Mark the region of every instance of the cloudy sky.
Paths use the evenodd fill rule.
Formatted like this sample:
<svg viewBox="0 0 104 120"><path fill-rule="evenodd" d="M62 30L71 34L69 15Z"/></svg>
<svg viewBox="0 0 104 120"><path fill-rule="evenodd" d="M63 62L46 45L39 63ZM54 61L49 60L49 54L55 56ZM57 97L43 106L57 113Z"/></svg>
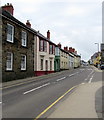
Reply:
<svg viewBox="0 0 104 120"><path fill-rule="evenodd" d="M89 60L92 54L94 54L97 50L98 52L98 46L94 43L99 43L99 45L102 41L102 0L2 0L1 5L3 5L7 3L12 3L12 4L14 7L14 16L21 21L21 22L26 23L27 20L30 20L32 26L35 30L39 30L45 37L48 29L51 33L51 41L52 41L57 44L60 42L62 44L62 48L65 46L72 47L76 49L79 55L80 53L81 55L83 60Z"/></svg>

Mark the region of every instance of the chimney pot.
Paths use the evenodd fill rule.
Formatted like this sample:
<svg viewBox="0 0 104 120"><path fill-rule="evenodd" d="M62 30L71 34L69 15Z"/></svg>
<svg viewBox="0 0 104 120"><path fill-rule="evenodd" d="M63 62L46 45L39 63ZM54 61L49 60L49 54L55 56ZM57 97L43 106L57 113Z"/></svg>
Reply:
<svg viewBox="0 0 104 120"><path fill-rule="evenodd" d="M75 49L74 48L72 49L73 53L75 53Z"/></svg>
<svg viewBox="0 0 104 120"><path fill-rule="evenodd" d="M31 28L31 24L30 24L29 20L27 20L26 25Z"/></svg>
<svg viewBox="0 0 104 120"><path fill-rule="evenodd" d="M72 47L69 47L69 52L73 53L71 52L73 52Z"/></svg>
<svg viewBox="0 0 104 120"><path fill-rule="evenodd" d="M51 40L50 39L50 31L48 29L47 34L47 39Z"/></svg>
<svg viewBox="0 0 104 120"><path fill-rule="evenodd" d="M61 43L60 44L59 42L58 47L61 48Z"/></svg>
<svg viewBox="0 0 104 120"><path fill-rule="evenodd" d="M14 9L11 3L9 4L8 2L6 5L2 6L2 9L9 12L12 16L14 12Z"/></svg>

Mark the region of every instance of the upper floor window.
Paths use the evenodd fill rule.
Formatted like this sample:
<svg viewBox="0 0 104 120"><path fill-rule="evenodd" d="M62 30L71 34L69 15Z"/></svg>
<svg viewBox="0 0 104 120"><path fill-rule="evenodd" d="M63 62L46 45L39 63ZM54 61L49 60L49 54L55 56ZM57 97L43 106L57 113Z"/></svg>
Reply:
<svg viewBox="0 0 104 120"><path fill-rule="evenodd" d="M51 45L49 45L49 53L52 54L53 54L53 46Z"/></svg>
<svg viewBox="0 0 104 120"><path fill-rule="evenodd" d="M27 44L26 46L27 42L27 33L24 31L23 30L21 36L22 42L22 46L25 46L26 48Z"/></svg>
<svg viewBox="0 0 104 120"><path fill-rule="evenodd" d="M55 46L53 44L53 54L55 54Z"/></svg>
<svg viewBox="0 0 104 120"><path fill-rule="evenodd" d="M11 42L12 44L14 41L14 26L9 24L7 24L7 41Z"/></svg>
<svg viewBox="0 0 104 120"><path fill-rule="evenodd" d="M13 53L9 52L7 54L6 66L6 70L12 70L13 62Z"/></svg>
<svg viewBox="0 0 104 120"><path fill-rule="evenodd" d="M39 51L42 51L47 52L47 41L43 40L40 40L39 45Z"/></svg>
<svg viewBox="0 0 104 120"><path fill-rule="evenodd" d="M58 47L55 47L55 55L58 56L60 55L60 52Z"/></svg>
<svg viewBox="0 0 104 120"><path fill-rule="evenodd" d="M26 70L26 55L21 55L21 70Z"/></svg>
<svg viewBox="0 0 104 120"><path fill-rule="evenodd" d="M40 40L39 45L39 50L41 51L45 50L43 48L43 40Z"/></svg>
<svg viewBox="0 0 104 120"><path fill-rule="evenodd" d="M44 51L47 52L47 41L44 41Z"/></svg>

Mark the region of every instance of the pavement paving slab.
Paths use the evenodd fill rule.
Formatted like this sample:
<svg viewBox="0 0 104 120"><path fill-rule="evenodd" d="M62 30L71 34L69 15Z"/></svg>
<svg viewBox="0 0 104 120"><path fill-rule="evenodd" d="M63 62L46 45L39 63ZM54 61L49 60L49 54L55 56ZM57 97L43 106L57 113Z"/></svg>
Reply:
<svg viewBox="0 0 104 120"><path fill-rule="evenodd" d="M90 83L82 84L70 95L69 96L67 99L62 102L58 103L61 105L56 106L55 110L47 117L50 118L98 118L98 116L95 109L95 94L98 89L101 88L102 84L102 81L98 81L100 82L96 82Z"/></svg>

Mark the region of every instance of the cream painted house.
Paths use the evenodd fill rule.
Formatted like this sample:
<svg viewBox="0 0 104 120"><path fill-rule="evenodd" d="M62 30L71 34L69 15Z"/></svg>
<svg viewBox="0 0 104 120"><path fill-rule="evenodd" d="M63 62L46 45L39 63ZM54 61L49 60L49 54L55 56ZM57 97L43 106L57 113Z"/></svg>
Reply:
<svg viewBox="0 0 104 120"><path fill-rule="evenodd" d="M60 70L70 69L69 68L69 53L62 49L60 49Z"/></svg>

